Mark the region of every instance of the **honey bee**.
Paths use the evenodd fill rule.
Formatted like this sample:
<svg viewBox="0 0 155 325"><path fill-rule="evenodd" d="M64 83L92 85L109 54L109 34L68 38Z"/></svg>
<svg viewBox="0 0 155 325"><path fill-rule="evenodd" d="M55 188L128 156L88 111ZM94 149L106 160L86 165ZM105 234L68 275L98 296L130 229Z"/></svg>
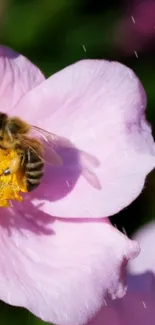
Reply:
<svg viewBox="0 0 155 325"><path fill-rule="evenodd" d="M54 149L52 145L57 141L59 144L60 137L43 129L36 126L32 126L21 119L17 117L9 117L7 114L0 112L0 148L5 150L9 149L13 149L18 154L12 160L7 167L3 172L2 175L6 176L10 174L16 173L21 166L24 168L24 173L26 181L26 187L28 192L30 192L40 185L40 183L43 176L44 164L46 162L52 165L58 166L62 165L62 160L60 156ZM99 180L96 175L89 166L98 167L100 164L97 158L92 155L81 150L76 150L78 151L80 164L81 168L81 173L88 183L95 188L99 190L102 188ZM61 145L68 148L75 150L74 146L66 139L61 137ZM35 131L41 135L44 141L44 144L38 139L29 136L31 131ZM44 154L44 150L47 146L48 157L45 159Z"/></svg>
<svg viewBox="0 0 155 325"><path fill-rule="evenodd" d="M3 175L7 176L8 174L16 173L21 166L23 166L26 180L26 187L28 192L32 191L40 184L43 174L44 164L44 160L43 156L44 152L44 148L42 144L38 139L34 139L28 136L30 130L37 130L41 133L46 137L46 133L53 140L56 136L41 129L30 125L24 121L17 117L10 117L6 114L0 112L0 148L4 149L14 149L17 155L11 162L7 168L3 171ZM61 165L62 161L60 157L53 148L50 148L51 155L50 156L50 163L53 165Z"/></svg>

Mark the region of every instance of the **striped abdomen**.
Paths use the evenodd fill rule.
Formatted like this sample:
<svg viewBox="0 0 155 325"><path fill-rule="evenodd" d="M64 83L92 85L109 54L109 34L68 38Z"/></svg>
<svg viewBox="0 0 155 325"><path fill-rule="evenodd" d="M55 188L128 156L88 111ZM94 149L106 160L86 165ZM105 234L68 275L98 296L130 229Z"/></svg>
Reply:
<svg viewBox="0 0 155 325"><path fill-rule="evenodd" d="M28 148L25 154L25 161L24 159L25 171L26 181L27 191L29 192L35 189L40 183L41 179L43 175L43 170L44 164L42 159L38 156L37 152L34 151Z"/></svg>

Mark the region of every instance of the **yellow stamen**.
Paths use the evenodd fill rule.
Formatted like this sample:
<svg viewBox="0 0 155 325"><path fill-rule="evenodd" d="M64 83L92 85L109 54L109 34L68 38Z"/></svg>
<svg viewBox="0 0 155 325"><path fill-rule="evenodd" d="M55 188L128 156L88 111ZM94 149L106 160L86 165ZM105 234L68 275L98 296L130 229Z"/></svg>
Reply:
<svg viewBox="0 0 155 325"><path fill-rule="evenodd" d="M17 157L17 154L15 150L6 149L8 150L6 150L0 149L0 207L6 207L10 206L8 199L9 200L17 200L22 202L23 198L20 194L20 192L27 192L26 185L26 181L24 173L23 167L20 167L18 171L15 173L8 175L7 176L3 175L3 171L8 168L9 168L11 161Z"/></svg>

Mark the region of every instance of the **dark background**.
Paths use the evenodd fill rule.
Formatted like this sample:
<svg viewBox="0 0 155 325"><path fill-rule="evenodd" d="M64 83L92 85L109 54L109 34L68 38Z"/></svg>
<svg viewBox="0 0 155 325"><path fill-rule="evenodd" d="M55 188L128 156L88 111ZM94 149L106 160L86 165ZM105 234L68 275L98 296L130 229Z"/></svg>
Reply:
<svg viewBox="0 0 155 325"><path fill-rule="evenodd" d="M22 53L35 63L48 76L76 61L86 58L100 58L120 61L133 69L141 80L147 93L148 98L147 117L152 125L154 135L155 133L155 96L154 92L155 84L155 1L145 0L140 1L136 0L127 1L106 0L33 0L0 0L0 43L11 47L18 52ZM112 222L121 230L125 229L128 235L132 235L133 232L143 224L154 218L155 212L155 202L154 198L155 188L155 173L152 171L147 180L143 192L138 199L118 215L111 218ZM4 325L13 323L25 325L36 324L45 324L39 320L28 312L20 308L16 308L0 303L0 324Z"/></svg>

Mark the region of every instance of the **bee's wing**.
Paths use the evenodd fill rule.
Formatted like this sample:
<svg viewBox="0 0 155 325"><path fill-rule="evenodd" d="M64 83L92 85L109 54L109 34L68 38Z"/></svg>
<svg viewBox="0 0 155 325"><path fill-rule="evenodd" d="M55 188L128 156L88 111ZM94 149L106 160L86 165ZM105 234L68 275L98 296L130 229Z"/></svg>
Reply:
<svg viewBox="0 0 155 325"><path fill-rule="evenodd" d="M31 126L31 130L37 132L42 138L45 142L47 144L44 144L48 147L52 145L52 146L56 146L56 145L60 144L60 140L61 141L61 145L67 144L68 140L62 137L50 132L39 127L33 126Z"/></svg>
<svg viewBox="0 0 155 325"><path fill-rule="evenodd" d="M44 148L44 155L43 153L42 158L44 161L45 162L51 165L56 166L61 166L63 164L62 160L60 156L51 146L47 146L43 144Z"/></svg>
<svg viewBox="0 0 155 325"><path fill-rule="evenodd" d="M39 127L32 125L31 127L31 131L36 131L39 135L43 136L42 137L45 141L46 143L47 141L47 145L50 141L54 141L58 139L58 136L53 133L50 132Z"/></svg>
<svg viewBox="0 0 155 325"><path fill-rule="evenodd" d="M81 168L83 177L88 181L90 185L99 190L102 188L99 180L97 176L92 170L92 168L96 168L100 166L100 162L99 161L95 156L91 155L91 154L79 149L76 149L78 153ZM54 134L35 126L32 126L32 129L38 132L42 137L45 143L44 148L50 149L46 151L50 154L51 152L53 157L61 163L62 161L59 155L56 153L52 147L56 145L63 147L68 148L75 150L74 146L69 140L65 138L60 136L60 137Z"/></svg>
<svg viewBox="0 0 155 325"><path fill-rule="evenodd" d="M55 145L57 144L62 147L62 146L68 148L74 148L73 144L67 139L63 137L60 136L60 137L55 134L42 129L40 127L32 126L33 130L35 130L41 135L44 140L46 144L45 146L47 147L51 146L51 144ZM83 165L88 164L92 166L93 167L99 167L100 165L100 163L98 159L94 156L89 153L86 152L79 149L77 149L78 153L79 153L80 161Z"/></svg>
<svg viewBox="0 0 155 325"><path fill-rule="evenodd" d="M32 133L34 132L40 136L41 136L41 141L40 141L43 147L43 153L40 153L41 158L47 163L53 165L57 166L62 165L62 160L59 154L55 151L54 146L56 145L55 141L58 141L58 137L56 135L44 130L40 128L35 126L31 126L30 132ZM34 149L32 145L31 147L31 143L28 143L28 145L31 149L35 151L35 147Z"/></svg>

